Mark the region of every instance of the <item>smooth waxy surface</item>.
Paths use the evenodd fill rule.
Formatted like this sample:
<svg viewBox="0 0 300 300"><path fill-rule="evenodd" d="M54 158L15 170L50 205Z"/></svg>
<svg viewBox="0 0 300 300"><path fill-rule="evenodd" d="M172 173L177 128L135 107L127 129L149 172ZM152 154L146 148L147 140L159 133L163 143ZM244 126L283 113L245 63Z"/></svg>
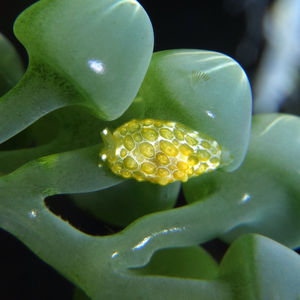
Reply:
<svg viewBox="0 0 300 300"><path fill-rule="evenodd" d="M214 137L222 146L222 162L225 171L232 171L238 168L243 161L247 151L251 125L251 112L252 100L250 86L245 72L237 62L226 55L211 51L201 50L181 49L183 50L167 50L154 53L146 75L138 94L136 107L143 107L145 113L142 117L149 117L155 119L176 120L200 132L204 132L208 135ZM180 132L176 137L180 140Z"/></svg>
<svg viewBox="0 0 300 300"><path fill-rule="evenodd" d="M209 137L199 133L179 123L149 119L143 120L133 120L117 128L112 135L108 129L103 129L102 136L106 146L99 155L104 162L107 158L111 170L116 174L126 178L134 178L139 181L148 181L164 185L172 182L178 180L185 182L191 177L199 175L213 170L219 167L221 156L221 147L216 141Z"/></svg>

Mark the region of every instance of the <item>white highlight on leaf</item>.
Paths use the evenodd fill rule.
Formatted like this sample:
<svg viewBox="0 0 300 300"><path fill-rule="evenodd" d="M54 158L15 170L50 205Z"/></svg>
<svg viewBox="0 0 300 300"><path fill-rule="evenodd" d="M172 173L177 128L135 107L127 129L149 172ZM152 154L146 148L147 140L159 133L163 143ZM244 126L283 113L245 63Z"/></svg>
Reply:
<svg viewBox="0 0 300 300"><path fill-rule="evenodd" d="M209 117L214 119L215 117L214 113L212 113L212 112L207 110L206 113Z"/></svg>
<svg viewBox="0 0 300 300"><path fill-rule="evenodd" d="M248 202L251 198L251 196L247 193L243 194L243 195L240 202L243 203L244 203Z"/></svg>
<svg viewBox="0 0 300 300"><path fill-rule="evenodd" d="M35 218L37 215L37 211L33 209L29 212L29 217L31 218Z"/></svg>
<svg viewBox="0 0 300 300"><path fill-rule="evenodd" d="M114 258L119 255L119 252L117 251L115 251L113 252L111 257Z"/></svg>
<svg viewBox="0 0 300 300"><path fill-rule="evenodd" d="M133 250L137 250L143 247L151 240L156 237L161 236L159 235L164 235L173 232L179 232L185 230L185 227L171 227L173 228L164 229L158 232L154 233L151 235L144 237L142 241L141 241L136 245L131 249Z"/></svg>
<svg viewBox="0 0 300 300"><path fill-rule="evenodd" d="M88 60L88 64L91 70L96 73L99 74L103 74L105 70L105 66L101 61L92 59L90 60Z"/></svg>

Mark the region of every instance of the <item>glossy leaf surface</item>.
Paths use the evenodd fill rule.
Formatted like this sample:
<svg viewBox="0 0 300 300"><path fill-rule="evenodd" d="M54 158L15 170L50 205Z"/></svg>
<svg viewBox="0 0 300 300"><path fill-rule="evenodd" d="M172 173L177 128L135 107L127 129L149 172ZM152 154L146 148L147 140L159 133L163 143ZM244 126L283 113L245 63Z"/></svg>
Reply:
<svg viewBox="0 0 300 300"><path fill-rule="evenodd" d="M22 76L24 71L21 60L13 46L0 32L0 97L4 94L10 89L19 81Z"/></svg>
<svg viewBox="0 0 300 300"><path fill-rule="evenodd" d="M251 232L256 232L266 235L291 247L300 247L300 191L299 187L300 177L300 162L299 158L300 148L300 121L299 117L280 114L271 114L269 115L258 115L254 117L250 147L244 164L236 171L229 174L219 172L191 180L183 186L188 202L200 201L207 209L207 213L216 216L216 221L212 225L219 234L227 233L222 237L229 241L244 233Z"/></svg>
<svg viewBox="0 0 300 300"><path fill-rule="evenodd" d="M292 248L300 245L299 186L300 118L283 115L262 115L254 118L250 147L246 160L242 163L248 148L251 119L251 95L249 83L244 72L236 62L227 56L214 52L195 50L179 50L165 51L154 54L146 76L143 80L151 55L153 39L151 25L146 14L136 1L42 0L27 10L18 18L15 29L17 36L27 48L30 59L30 67L21 82L0 100L0 140L5 141L40 118L26 131L1 145L0 160L0 226L18 238L40 257L94 299L154 299L195 299L249 300L264 299L299 299L300 259L293 251L267 238L257 235L239 236L249 232L260 232ZM162 187L145 183L134 183L115 176L105 167L98 168L100 145L99 131L107 126L113 129L131 119L148 117L179 122L215 138L224 149L223 163L227 172L217 171L191 180L184 184L184 192L189 204L172 209L180 188L178 183ZM95 237L83 233L49 211L43 200L49 195L91 193L80 196L76 195L78 204L104 221L127 228L116 234ZM198 245L217 237L233 242L220 266Z"/></svg>
<svg viewBox="0 0 300 300"><path fill-rule="evenodd" d="M158 211L172 208L175 204L179 193L180 186L181 186L179 182L172 183L165 187L155 184L145 182L141 183L134 180L127 181L126 181L121 184L113 186L113 187L93 193L73 195L72 197L77 205L87 212L100 219L111 224L123 227L127 226L138 218L147 214Z"/></svg>
<svg viewBox="0 0 300 300"><path fill-rule="evenodd" d="M136 95L147 69L152 54L153 44L153 36L152 27L147 15L137 1L117 0L94 1L70 0L57 1L41 0L23 12L18 18L15 24L15 32L18 38L27 49L29 57L29 67L24 77L16 88L12 90L0 100L0 117L4 125L0 130L0 141L4 141L28 126L44 115L56 109L70 105L79 104L89 108L91 112L100 118L110 120L119 117L131 103Z"/></svg>
<svg viewBox="0 0 300 300"><path fill-rule="evenodd" d="M212 137L222 145L224 151L223 162L229 171L236 169L242 162L247 151L250 132L252 100L250 86L246 74L236 61L225 55L215 52L200 50L170 50L155 53L153 57L144 81L141 87L138 100L144 107L144 116L158 119L162 119L180 122L199 132L204 133Z"/></svg>

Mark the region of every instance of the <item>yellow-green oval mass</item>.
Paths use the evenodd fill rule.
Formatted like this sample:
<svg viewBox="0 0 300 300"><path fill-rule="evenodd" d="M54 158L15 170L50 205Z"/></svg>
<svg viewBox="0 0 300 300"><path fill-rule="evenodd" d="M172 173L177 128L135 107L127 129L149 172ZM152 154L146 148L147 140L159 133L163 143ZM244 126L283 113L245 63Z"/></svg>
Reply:
<svg viewBox="0 0 300 300"><path fill-rule="evenodd" d="M147 181L163 185L179 180L184 182L191 178L216 169L220 166L222 150L220 145L212 138L191 129L182 124L176 122L149 119L139 120L135 119L128 122L119 127L112 133L107 128L102 131L101 135L105 145L100 153L100 167L105 161L115 174L126 178L134 178L139 181Z"/></svg>

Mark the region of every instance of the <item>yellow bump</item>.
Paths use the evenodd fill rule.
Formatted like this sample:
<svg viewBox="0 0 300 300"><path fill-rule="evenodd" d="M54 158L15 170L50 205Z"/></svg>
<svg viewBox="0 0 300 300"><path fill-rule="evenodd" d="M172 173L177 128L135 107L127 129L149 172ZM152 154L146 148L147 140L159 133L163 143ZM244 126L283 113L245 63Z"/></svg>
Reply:
<svg viewBox="0 0 300 300"><path fill-rule="evenodd" d="M140 144L139 147L140 152L146 157L150 158L154 157L155 152L154 148L151 144L147 142L144 142Z"/></svg>
<svg viewBox="0 0 300 300"><path fill-rule="evenodd" d="M158 171L158 175L161 177L166 177L170 175L170 171L169 173L168 169L164 168L159 168Z"/></svg>
<svg viewBox="0 0 300 300"><path fill-rule="evenodd" d="M131 136L127 135L124 140L124 145L130 152L133 148L134 150L135 144L133 138Z"/></svg>
<svg viewBox="0 0 300 300"><path fill-rule="evenodd" d="M184 134L181 130L175 129L174 132L175 137L179 140L184 140Z"/></svg>
<svg viewBox="0 0 300 300"><path fill-rule="evenodd" d="M140 172L135 172L134 171L133 176L137 181L144 181L145 180L145 176Z"/></svg>
<svg viewBox="0 0 300 300"><path fill-rule="evenodd" d="M142 130L142 134L144 138L150 141L154 142L158 138L158 134L154 129L148 128L143 128Z"/></svg>
<svg viewBox="0 0 300 300"><path fill-rule="evenodd" d="M190 177L194 175L194 168L192 167L193 168L189 168L187 171L187 175Z"/></svg>
<svg viewBox="0 0 300 300"><path fill-rule="evenodd" d="M130 178L131 176L131 172L130 172L126 170L122 170L121 173L121 175L125 178Z"/></svg>
<svg viewBox="0 0 300 300"><path fill-rule="evenodd" d="M178 169L184 172L190 167L185 163L186 162L181 161L180 160L177 164Z"/></svg>
<svg viewBox="0 0 300 300"><path fill-rule="evenodd" d="M186 131L190 132L192 130L186 126L185 125L180 123L176 123L176 128L181 129L179 130L183 130L183 132L187 132Z"/></svg>
<svg viewBox="0 0 300 300"><path fill-rule="evenodd" d="M193 149L189 146L186 144L181 144L179 148L181 153L186 156L190 156L193 152Z"/></svg>
<svg viewBox="0 0 300 300"><path fill-rule="evenodd" d="M123 148L120 152L121 159L122 158L123 158L127 155L127 151L124 149Z"/></svg>
<svg viewBox="0 0 300 300"><path fill-rule="evenodd" d="M206 163L201 163L203 164L200 164L199 168L194 172L198 175L202 174L207 170L208 166Z"/></svg>
<svg viewBox="0 0 300 300"><path fill-rule="evenodd" d="M211 148L211 144L210 143L206 141L202 141L201 143L202 144L200 145L206 149L210 150Z"/></svg>
<svg viewBox="0 0 300 300"><path fill-rule="evenodd" d="M173 134L169 129L163 128L161 129L160 130L160 135L166 139L170 140L173 139L174 135Z"/></svg>
<svg viewBox="0 0 300 300"><path fill-rule="evenodd" d="M219 158L215 157L213 158L209 161L213 164L219 164L220 162Z"/></svg>
<svg viewBox="0 0 300 300"><path fill-rule="evenodd" d="M179 143L178 141L174 139L172 142L176 147L177 145L178 147Z"/></svg>
<svg viewBox="0 0 300 300"><path fill-rule="evenodd" d="M196 146L198 143L194 138L188 135L185 137L186 142L190 145L192 146Z"/></svg>
<svg viewBox="0 0 300 300"><path fill-rule="evenodd" d="M123 168L123 164L119 162L118 162L114 164L113 164L111 168L114 173L118 174L122 169Z"/></svg>
<svg viewBox="0 0 300 300"><path fill-rule="evenodd" d="M153 124L153 120L151 119L146 119L142 121L142 124L145 126L149 126Z"/></svg>
<svg viewBox="0 0 300 300"><path fill-rule="evenodd" d="M167 141L161 140L160 143L160 149L168 156L174 157L178 155L178 149L171 143Z"/></svg>
<svg viewBox="0 0 300 300"><path fill-rule="evenodd" d="M125 158L124 161L124 166L130 170L133 170L137 168L138 166L137 162L131 157L129 156Z"/></svg>
<svg viewBox="0 0 300 300"><path fill-rule="evenodd" d="M155 165L154 165L151 163L146 162L142 164L141 169L147 174L154 174L155 172L155 167L156 169Z"/></svg>
<svg viewBox="0 0 300 300"><path fill-rule="evenodd" d="M136 142L140 142L144 139L142 137L139 133L135 133L133 136L133 137Z"/></svg>
<svg viewBox="0 0 300 300"><path fill-rule="evenodd" d="M170 162L166 154L165 154L161 152L159 152L158 154L157 152L156 158L160 164L165 165L169 164Z"/></svg>
<svg viewBox="0 0 300 300"><path fill-rule="evenodd" d="M200 161L208 161L210 159L210 155L209 152L208 152L204 150L199 150L197 153L197 157L198 157Z"/></svg>
<svg viewBox="0 0 300 300"><path fill-rule="evenodd" d="M119 131L121 135L125 136L127 132L127 130L125 126L121 127Z"/></svg>
<svg viewBox="0 0 300 300"><path fill-rule="evenodd" d="M154 126L159 128L163 126L163 122L159 120L157 120L154 122Z"/></svg>
<svg viewBox="0 0 300 300"><path fill-rule="evenodd" d="M168 127L169 127L173 128L175 124L174 122L170 121L164 121L164 124Z"/></svg>
<svg viewBox="0 0 300 300"><path fill-rule="evenodd" d="M168 166L169 170L173 171L177 169L177 168L176 164L170 164L172 165Z"/></svg>
<svg viewBox="0 0 300 300"><path fill-rule="evenodd" d="M194 155L190 155L192 156L189 156L187 161L190 166L194 166L198 164L199 163L199 159Z"/></svg>
<svg viewBox="0 0 300 300"><path fill-rule="evenodd" d="M138 129L139 131L140 126L138 122L135 120L132 121L128 123L128 128L129 132L133 133L137 131Z"/></svg>
<svg viewBox="0 0 300 300"><path fill-rule="evenodd" d="M162 178L157 178L156 182L154 182L164 186L174 181L175 180L168 178L164 177Z"/></svg>
<svg viewBox="0 0 300 300"><path fill-rule="evenodd" d="M187 178L186 173L179 170L178 170L173 173L173 177L178 180L184 181L188 179Z"/></svg>

